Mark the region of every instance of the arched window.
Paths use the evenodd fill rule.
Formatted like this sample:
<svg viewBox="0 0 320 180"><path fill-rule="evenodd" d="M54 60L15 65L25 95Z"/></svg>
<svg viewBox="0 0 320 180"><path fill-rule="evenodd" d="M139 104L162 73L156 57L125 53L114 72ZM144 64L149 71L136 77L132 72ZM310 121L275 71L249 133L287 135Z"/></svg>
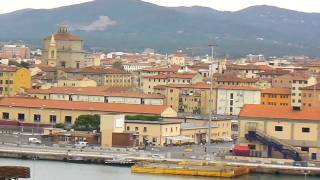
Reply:
<svg viewBox="0 0 320 180"><path fill-rule="evenodd" d="M55 57L55 51L53 49L51 52L51 59L54 59Z"/></svg>

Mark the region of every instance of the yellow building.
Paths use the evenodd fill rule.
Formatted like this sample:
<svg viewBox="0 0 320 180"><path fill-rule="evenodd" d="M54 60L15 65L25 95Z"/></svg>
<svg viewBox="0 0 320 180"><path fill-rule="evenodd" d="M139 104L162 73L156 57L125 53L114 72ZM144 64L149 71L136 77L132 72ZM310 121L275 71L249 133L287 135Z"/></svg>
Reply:
<svg viewBox="0 0 320 180"><path fill-rule="evenodd" d="M98 86L106 85L110 86L121 87L131 87L132 83L132 78L131 74L122 70L112 68L92 67L87 67L85 68L78 69L74 68L67 68L58 70L58 79L66 80L67 79L80 79L85 77L90 79L96 81Z"/></svg>
<svg viewBox="0 0 320 180"><path fill-rule="evenodd" d="M71 80L58 80L57 86L60 87L95 87L97 86L97 82L88 78L81 78L83 79Z"/></svg>
<svg viewBox="0 0 320 180"><path fill-rule="evenodd" d="M0 69L0 90L1 96L15 96L16 94L25 90L31 88L31 77L30 72L29 70L25 68L21 68L5 66L1 66Z"/></svg>
<svg viewBox="0 0 320 180"><path fill-rule="evenodd" d="M227 85L244 86L248 86L255 87L260 86L256 84L258 83L259 79L251 78L242 78L235 76L221 75L217 75L219 76L214 77L214 80L215 84L222 85Z"/></svg>
<svg viewBox="0 0 320 180"><path fill-rule="evenodd" d="M142 105L138 104L112 104L104 103L82 102L65 101L53 100L45 100L29 98L2 98L0 101L0 115L2 115L2 119L11 120L17 120L21 122L27 123L40 124L53 124L60 123L70 125L72 125L75 121L80 115L99 114L122 113L126 115L146 115L166 117L176 117L177 113L171 108L166 106Z"/></svg>
<svg viewBox="0 0 320 180"><path fill-rule="evenodd" d="M130 132L134 132L138 133L139 137L139 144L142 145L146 143L157 145L159 145L170 144L175 143L169 138L172 137L180 136L181 123L179 122L165 121L151 121L131 120L127 120L125 121L126 131Z"/></svg>
<svg viewBox="0 0 320 180"><path fill-rule="evenodd" d="M319 160L320 146L320 135L319 131L320 127L320 108L306 108L302 110L294 109L292 107L284 106L278 106L278 107L262 105L246 105L242 110L239 116L239 141L242 143L248 143L251 149L267 154L270 157L283 158L291 158L297 160L304 160L305 158L315 160ZM274 146L275 143L278 146Z"/></svg>
<svg viewBox="0 0 320 180"><path fill-rule="evenodd" d="M180 113L205 114L210 114L210 84L200 83L195 84L173 84L158 86L155 87L157 93L162 94L165 98L165 104ZM244 104L260 104L260 90L254 87L242 86L218 85L213 85L211 100L212 99L211 107L211 111L215 114L228 115L238 115L240 111Z"/></svg>
<svg viewBox="0 0 320 180"><path fill-rule="evenodd" d="M183 56L182 51L177 51L176 54L173 55L169 57L169 64L174 65L184 66L186 63L186 59L184 55Z"/></svg>
<svg viewBox="0 0 320 180"><path fill-rule="evenodd" d="M157 91L161 94L166 98L165 101L166 105L169 106L178 112L192 113L199 114L207 114L211 111L209 110L210 90L210 85L203 83L198 83L196 84L172 84L166 85L162 91ZM215 99L217 92L217 91L214 85L214 88L212 92L212 99L215 101L212 101L212 110L215 111L216 107L216 103Z"/></svg>
<svg viewBox="0 0 320 180"><path fill-rule="evenodd" d="M113 143L112 140L113 133L123 133L125 130L125 126L124 122L125 116L124 114L109 114L107 115L101 115L100 125L101 139L101 145L111 147Z"/></svg>
<svg viewBox="0 0 320 180"><path fill-rule="evenodd" d="M198 73L177 73L175 74L163 74L151 76L145 76L143 79L143 84L142 86L143 92L148 93L153 93L154 91L154 87L159 85L176 84L194 84L200 82L202 82L202 76Z"/></svg>
<svg viewBox="0 0 320 180"><path fill-rule="evenodd" d="M208 130L208 120L195 120L192 122L186 123L182 123L181 126L181 135L187 137L192 138L194 143L198 144L204 141L204 140L207 141L209 133ZM211 127L211 140L216 141L231 140L232 135L231 126L231 120L225 119L216 119L212 121ZM197 121L199 122L194 122Z"/></svg>

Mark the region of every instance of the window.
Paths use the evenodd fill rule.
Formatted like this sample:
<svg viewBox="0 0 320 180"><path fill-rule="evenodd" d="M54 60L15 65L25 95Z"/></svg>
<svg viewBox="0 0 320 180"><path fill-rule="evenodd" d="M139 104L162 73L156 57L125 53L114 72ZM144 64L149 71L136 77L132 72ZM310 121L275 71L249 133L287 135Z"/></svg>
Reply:
<svg viewBox="0 0 320 180"><path fill-rule="evenodd" d="M135 131L138 131L140 129L137 127L135 127Z"/></svg>
<svg viewBox="0 0 320 180"><path fill-rule="evenodd" d="M18 114L18 120L20 121L24 121L25 119L25 114L19 113Z"/></svg>
<svg viewBox="0 0 320 180"><path fill-rule="evenodd" d="M130 126L127 126L126 130L127 128L127 131L130 131Z"/></svg>
<svg viewBox="0 0 320 180"><path fill-rule="evenodd" d="M310 132L310 128L303 127L302 130L303 133L309 133Z"/></svg>
<svg viewBox="0 0 320 180"><path fill-rule="evenodd" d="M147 132L147 127L144 127L143 132Z"/></svg>
<svg viewBox="0 0 320 180"><path fill-rule="evenodd" d="M275 126L275 131L283 131L283 126Z"/></svg>
<svg viewBox="0 0 320 180"><path fill-rule="evenodd" d="M3 112L2 118L6 120L9 119L9 113L7 112Z"/></svg>
<svg viewBox="0 0 320 180"><path fill-rule="evenodd" d="M40 122L41 120L41 115L39 114L34 114L34 122Z"/></svg>
<svg viewBox="0 0 320 180"><path fill-rule="evenodd" d="M54 59L55 55L55 51L53 49L51 52L51 59Z"/></svg>
<svg viewBox="0 0 320 180"><path fill-rule="evenodd" d="M233 93L230 93L230 99L233 99Z"/></svg>
<svg viewBox="0 0 320 180"><path fill-rule="evenodd" d="M157 142L157 138L152 138L152 142L155 142L153 143Z"/></svg>
<svg viewBox="0 0 320 180"><path fill-rule="evenodd" d="M309 147L301 147L301 151L304 151L309 152Z"/></svg>
<svg viewBox="0 0 320 180"><path fill-rule="evenodd" d="M70 116L65 116L65 124L72 124L72 117Z"/></svg>
<svg viewBox="0 0 320 180"><path fill-rule="evenodd" d="M56 124L56 115L50 115L50 123L52 124Z"/></svg>

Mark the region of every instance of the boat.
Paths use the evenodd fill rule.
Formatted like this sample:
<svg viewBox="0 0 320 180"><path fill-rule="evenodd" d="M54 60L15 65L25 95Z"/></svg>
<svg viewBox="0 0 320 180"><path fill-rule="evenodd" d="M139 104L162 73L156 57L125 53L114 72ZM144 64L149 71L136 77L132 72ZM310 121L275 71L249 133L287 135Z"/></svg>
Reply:
<svg viewBox="0 0 320 180"><path fill-rule="evenodd" d="M67 161L71 163L81 163L79 164L85 163L85 161L83 157L76 156L68 158L68 160Z"/></svg>
<svg viewBox="0 0 320 180"><path fill-rule="evenodd" d="M136 164L136 161L130 160L132 159L127 159L122 157L116 156L117 157L113 157L113 159L109 160L105 160L105 164L111 166L129 167L130 167Z"/></svg>

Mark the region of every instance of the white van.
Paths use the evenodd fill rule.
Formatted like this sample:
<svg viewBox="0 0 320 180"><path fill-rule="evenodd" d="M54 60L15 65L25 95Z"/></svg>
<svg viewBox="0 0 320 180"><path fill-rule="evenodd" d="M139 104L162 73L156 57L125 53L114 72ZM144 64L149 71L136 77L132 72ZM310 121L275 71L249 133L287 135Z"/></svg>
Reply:
<svg viewBox="0 0 320 180"><path fill-rule="evenodd" d="M78 142L76 142L75 145L76 148L82 148L87 146L88 142L80 141Z"/></svg>
<svg viewBox="0 0 320 180"><path fill-rule="evenodd" d="M37 138L32 138L32 137L28 139L29 144L30 143L37 144L41 144L42 143L41 140L40 140Z"/></svg>

